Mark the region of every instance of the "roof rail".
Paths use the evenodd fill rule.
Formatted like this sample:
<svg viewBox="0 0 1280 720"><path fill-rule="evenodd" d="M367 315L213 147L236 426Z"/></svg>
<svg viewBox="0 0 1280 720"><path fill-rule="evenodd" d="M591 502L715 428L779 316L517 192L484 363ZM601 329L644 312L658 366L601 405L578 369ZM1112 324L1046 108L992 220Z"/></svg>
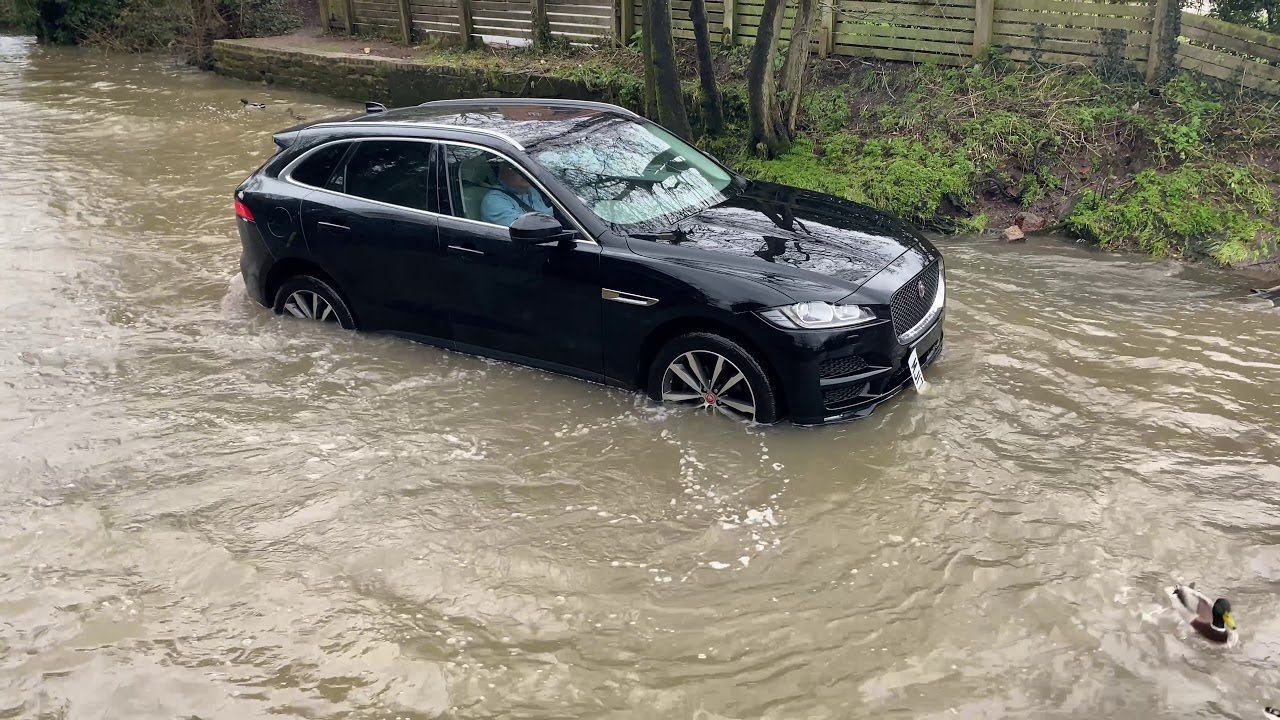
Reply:
<svg viewBox="0 0 1280 720"><path fill-rule="evenodd" d="M457 98L459 99L438 100L421 103L418 107L437 107L483 105L507 106L530 105L540 105L549 107L582 108L592 108L605 111L619 112L632 117L641 117L629 109L613 104L593 101L552 98Z"/></svg>
<svg viewBox="0 0 1280 720"><path fill-rule="evenodd" d="M366 114L375 114L387 112L386 106L380 103L370 101L365 103Z"/></svg>
<svg viewBox="0 0 1280 720"><path fill-rule="evenodd" d="M412 129L427 129L453 131L462 134L476 134L483 135L504 141L518 150L525 151L525 147L513 137L504 133L490 129L461 125L410 121L406 122L388 121L378 121L367 125L376 127L388 127ZM358 120L340 120L315 124L307 128L366 125Z"/></svg>

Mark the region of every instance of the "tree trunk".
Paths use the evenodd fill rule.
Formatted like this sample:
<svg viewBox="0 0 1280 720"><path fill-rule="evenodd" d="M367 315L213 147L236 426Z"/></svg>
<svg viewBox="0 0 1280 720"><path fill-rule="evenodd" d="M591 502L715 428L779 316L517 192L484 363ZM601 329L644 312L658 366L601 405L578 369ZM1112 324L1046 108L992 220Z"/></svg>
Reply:
<svg viewBox="0 0 1280 720"><path fill-rule="evenodd" d="M689 15L694 30L702 97L702 108L704 128L708 134L718 133L723 130L724 120L721 97L717 87L712 58L708 16L706 11L705 0L691 0Z"/></svg>
<svg viewBox="0 0 1280 720"><path fill-rule="evenodd" d="M532 43L535 51L544 52L550 48L552 39L547 10L547 0L532 0Z"/></svg>
<svg viewBox="0 0 1280 720"><path fill-rule="evenodd" d="M644 62L644 85L643 114L650 119L657 120L659 115L657 104L657 77L650 38L653 34L647 2L642 9L641 26L641 43Z"/></svg>
<svg viewBox="0 0 1280 720"><path fill-rule="evenodd" d="M784 0L765 0L757 33L753 46L747 74L748 86L748 109L752 147L761 156L767 158L773 157L787 150L789 142L779 97L774 63L783 18Z"/></svg>
<svg viewBox="0 0 1280 720"><path fill-rule="evenodd" d="M649 19L645 40L650 46L649 57L655 80L655 102L659 123L686 140L693 139L688 119L675 60L674 44L671 32L669 0L647 0L646 13Z"/></svg>
<svg viewBox="0 0 1280 720"><path fill-rule="evenodd" d="M800 98L819 14L819 0L799 0L792 31L791 40L782 72L780 84L786 128L786 136L790 141L794 136L797 116L800 105Z"/></svg>

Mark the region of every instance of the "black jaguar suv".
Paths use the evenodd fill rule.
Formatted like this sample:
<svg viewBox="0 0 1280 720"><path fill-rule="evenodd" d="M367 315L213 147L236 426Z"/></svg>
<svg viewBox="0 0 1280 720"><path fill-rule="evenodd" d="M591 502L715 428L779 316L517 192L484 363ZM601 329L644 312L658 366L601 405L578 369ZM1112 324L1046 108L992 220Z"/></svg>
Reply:
<svg viewBox="0 0 1280 720"><path fill-rule="evenodd" d="M438 346L515 362L620 387L645 390L655 400L748 422L818 424L862 416L920 377L941 352L945 303L943 260L931 242L900 220L844 199L742 177L661 127L620 107L590 102L486 99L433 102L392 111L371 102L362 115L289 128L273 136L278 152L235 190L243 278L251 296L276 312L351 328L395 334Z"/></svg>

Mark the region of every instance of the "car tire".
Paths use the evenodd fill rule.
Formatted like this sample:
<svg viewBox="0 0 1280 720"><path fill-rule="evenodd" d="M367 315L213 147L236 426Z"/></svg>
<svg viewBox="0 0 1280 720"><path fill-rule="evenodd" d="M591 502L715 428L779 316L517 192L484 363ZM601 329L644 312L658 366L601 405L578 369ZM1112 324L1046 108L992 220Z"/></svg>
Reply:
<svg viewBox="0 0 1280 720"><path fill-rule="evenodd" d="M334 322L344 329L357 329L354 317L340 293L326 282L313 276L301 275L290 278L281 285L276 293L273 308L277 314L290 314L297 318L325 322Z"/></svg>
<svg viewBox="0 0 1280 720"><path fill-rule="evenodd" d="M747 350L733 340L713 333L699 332L679 336L666 343L656 354L648 372L647 394L655 401L717 413L738 421L771 424L779 419L780 412L776 388L761 363Z"/></svg>

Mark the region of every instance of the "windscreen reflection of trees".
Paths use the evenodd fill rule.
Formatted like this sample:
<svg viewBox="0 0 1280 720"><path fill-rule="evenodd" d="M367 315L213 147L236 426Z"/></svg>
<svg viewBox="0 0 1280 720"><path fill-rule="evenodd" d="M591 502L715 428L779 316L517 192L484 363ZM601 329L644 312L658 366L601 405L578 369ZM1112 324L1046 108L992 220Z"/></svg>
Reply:
<svg viewBox="0 0 1280 720"><path fill-rule="evenodd" d="M730 176L705 157L662 129L608 116L596 116L575 124L571 131L540 143L533 154L536 160L551 171L603 220L621 225L654 224L676 219L721 201L726 197L722 192L730 183Z"/></svg>

